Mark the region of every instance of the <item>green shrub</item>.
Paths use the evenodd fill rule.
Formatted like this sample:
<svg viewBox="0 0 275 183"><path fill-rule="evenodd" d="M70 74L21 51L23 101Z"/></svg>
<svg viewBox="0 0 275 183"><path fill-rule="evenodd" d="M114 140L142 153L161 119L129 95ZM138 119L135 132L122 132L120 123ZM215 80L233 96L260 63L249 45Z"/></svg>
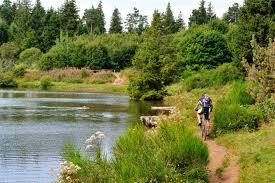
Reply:
<svg viewBox="0 0 275 183"><path fill-rule="evenodd" d="M31 67L35 65L33 64L38 64L41 57L42 55L42 51L41 53L40 49L36 48L31 48L27 49L21 52L19 56L19 60L20 62L25 64L28 68L32 68Z"/></svg>
<svg viewBox="0 0 275 183"><path fill-rule="evenodd" d="M0 74L0 87L5 87L3 88L8 87L17 87L17 83L16 82L11 75L7 74Z"/></svg>
<svg viewBox="0 0 275 183"><path fill-rule="evenodd" d="M242 80L244 77L244 75L239 68L238 68L232 63L226 63L214 69L210 70L201 70L196 73L187 70L184 74L184 79L183 83L187 91L189 91L196 88L202 88L215 86L221 86L226 84L229 82L236 80Z"/></svg>
<svg viewBox="0 0 275 183"><path fill-rule="evenodd" d="M210 30L208 31L201 28L193 27L190 31L186 31L185 35L181 38L180 37L177 45L179 56L183 66L197 70L201 68L213 68L227 62L231 62L232 55L223 34L217 31Z"/></svg>
<svg viewBox="0 0 275 183"><path fill-rule="evenodd" d="M14 76L19 77L23 77L25 75L26 71L26 65L22 64L18 64L20 65L16 65L13 70L13 72Z"/></svg>
<svg viewBox="0 0 275 183"><path fill-rule="evenodd" d="M263 118L263 113L258 109L250 105L255 103L255 101L251 95L246 91L246 84L242 82L237 82L232 85L230 90L226 96L222 100L218 101L218 103L215 108L213 133L217 135L231 131L236 131L241 129L245 129L252 130L258 128L260 122Z"/></svg>
<svg viewBox="0 0 275 183"><path fill-rule="evenodd" d="M49 88L52 84L51 79L49 77L45 76L41 78L40 81L40 88L44 90L50 89Z"/></svg>
<svg viewBox="0 0 275 183"><path fill-rule="evenodd" d="M11 69L14 65L17 59L18 59L18 55L20 51L20 49L16 44L12 42L8 42L1 45L0 50L0 69L5 70L3 71Z"/></svg>
<svg viewBox="0 0 275 183"><path fill-rule="evenodd" d="M82 71L81 69L81 74L80 72L81 78L85 78L89 77L89 72L88 74L87 70L83 69Z"/></svg>

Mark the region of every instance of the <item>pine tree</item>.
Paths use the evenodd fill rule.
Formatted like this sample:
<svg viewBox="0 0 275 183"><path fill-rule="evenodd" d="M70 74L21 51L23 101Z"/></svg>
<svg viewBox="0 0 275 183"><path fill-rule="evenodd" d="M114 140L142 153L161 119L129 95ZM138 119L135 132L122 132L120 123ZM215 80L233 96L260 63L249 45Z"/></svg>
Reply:
<svg viewBox="0 0 275 183"><path fill-rule="evenodd" d="M92 5L92 8L88 9L85 10L83 18L86 24L86 25L88 32L90 32L94 34L101 34L106 32L105 25L105 20L103 10L102 2L100 0L100 2L97 8L94 8Z"/></svg>
<svg viewBox="0 0 275 183"><path fill-rule="evenodd" d="M207 13L207 21L211 21L209 20L216 18L216 14L214 13L213 8L211 2L208 4Z"/></svg>
<svg viewBox="0 0 275 183"><path fill-rule="evenodd" d="M98 14L98 26L100 34L102 34L106 32L105 25L105 18L104 14L103 9L102 1L100 1L97 8Z"/></svg>
<svg viewBox="0 0 275 183"><path fill-rule="evenodd" d="M223 15L223 20L228 23L235 23L237 22L237 18L240 10L239 5L238 3L234 3L231 7L229 7L227 12Z"/></svg>
<svg viewBox="0 0 275 183"><path fill-rule="evenodd" d="M55 44L56 40L60 35L60 31L61 27L60 22L61 24L61 16L58 12L51 8L46 12L45 19L45 25L43 33L43 43L44 47L41 50L45 52L46 51L48 50Z"/></svg>
<svg viewBox="0 0 275 183"><path fill-rule="evenodd" d="M201 0L199 9L194 9L192 12L192 14L189 19L189 26L191 26L193 24L201 25L205 23L207 23L208 19L207 16L207 12L205 8L205 1L203 0Z"/></svg>
<svg viewBox="0 0 275 183"><path fill-rule="evenodd" d="M157 10L155 10L153 16L150 28L151 30L152 31L157 34L162 35L164 35L166 31L163 23L164 16Z"/></svg>
<svg viewBox="0 0 275 183"><path fill-rule="evenodd" d="M40 48L38 49L43 49L44 47L42 34L43 34L45 24L44 26L44 24L46 12L45 11L41 4L41 2L40 0L36 0L36 3L31 13L30 20L30 26L34 31L35 43L34 47Z"/></svg>
<svg viewBox="0 0 275 183"><path fill-rule="evenodd" d="M183 16L182 12L180 12L176 21L176 31L180 31L181 29L185 29L185 23L183 19Z"/></svg>
<svg viewBox="0 0 275 183"><path fill-rule="evenodd" d="M0 17L4 20L5 20L8 25L10 25L13 20L14 16L12 8L12 5L10 0L4 0L3 3L0 8Z"/></svg>
<svg viewBox="0 0 275 183"><path fill-rule="evenodd" d="M166 31L167 34L175 33L176 31L176 25L172 10L171 11L171 7L170 3L168 3L164 17L164 24Z"/></svg>
<svg viewBox="0 0 275 183"><path fill-rule="evenodd" d="M135 7L134 6L134 11L133 13L129 13L127 16L125 24L126 28L127 29L129 33L140 34L145 30L148 24L147 20L147 16L144 16L139 14L139 10Z"/></svg>
<svg viewBox="0 0 275 183"><path fill-rule="evenodd" d="M123 30L122 23L120 13L118 9L116 7L112 15L111 22L110 26L109 33L122 33L122 28Z"/></svg>
<svg viewBox="0 0 275 183"><path fill-rule="evenodd" d="M63 6L61 10L61 26L62 30L68 34L68 36L72 36L75 35L78 29L79 21L78 8L77 10L76 1L74 0L66 0L64 5Z"/></svg>

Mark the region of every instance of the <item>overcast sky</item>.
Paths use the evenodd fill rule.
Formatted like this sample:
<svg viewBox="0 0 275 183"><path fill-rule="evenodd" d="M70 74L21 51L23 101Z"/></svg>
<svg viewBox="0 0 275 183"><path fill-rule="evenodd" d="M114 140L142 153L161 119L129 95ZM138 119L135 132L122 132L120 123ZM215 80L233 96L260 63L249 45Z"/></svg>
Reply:
<svg viewBox="0 0 275 183"><path fill-rule="evenodd" d="M185 23L188 23L188 19L193 9L198 8L200 0L142 0L102 0L105 15L106 25L108 29L111 16L114 8L118 8L124 21L127 14L133 11L133 7L137 7L140 11L141 14L148 16L148 20L150 23L154 9L157 9L163 12L166 8L168 2L170 2L175 17L177 17L179 12L182 11L184 17ZM242 5L245 0L211 0L215 12L220 18L224 12L226 12L229 6L236 2ZM100 0L76 0L80 15L82 16L85 9L90 8L93 4L96 8ZM60 7L66 0L41 0L43 6L48 9L48 8L53 7L56 9ZM36 0L32 0L33 4ZM3 0L0 0L2 5ZM206 0L208 5L209 0Z"/></svg>

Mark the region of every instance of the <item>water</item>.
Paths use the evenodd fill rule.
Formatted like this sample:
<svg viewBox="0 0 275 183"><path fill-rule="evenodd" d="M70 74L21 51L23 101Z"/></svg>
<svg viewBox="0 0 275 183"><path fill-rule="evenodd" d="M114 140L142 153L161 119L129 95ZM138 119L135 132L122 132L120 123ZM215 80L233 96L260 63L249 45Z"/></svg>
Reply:
<svg viewBox="0 0 275 183"><path fill-rule="evenodd" d="M64 146L67 142L72 142L84 152L85 146L85 140L93 133L97 131L102 131L106 136L102 143L102 148L105 154L111 157L111 148L116 138L128 127L129 123L138 121L139 115L147 113L151 105L147 103L138 103L130 101L128 97L111 94L81 93L55 92L14 91L8 91L0 90L0 182L29 182L37 182L41 183L46 182L52 182L56 179L62 158L61 154ZM87 110L85 106L90 108Z"/></svg>

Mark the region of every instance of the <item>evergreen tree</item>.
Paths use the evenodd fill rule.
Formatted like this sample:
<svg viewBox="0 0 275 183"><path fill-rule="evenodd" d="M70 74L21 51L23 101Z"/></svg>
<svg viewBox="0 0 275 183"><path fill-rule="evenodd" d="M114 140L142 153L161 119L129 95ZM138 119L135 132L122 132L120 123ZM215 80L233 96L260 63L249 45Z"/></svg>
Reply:
<svg viewBox="0 0 275 183"><path fill-rule="evenodd" d="M175 33L176 31L176 24L173 14L173 12L172 12L170 3L168 3L164 17L164 24L166 31L167 34Z"/></svg>
<svg viewBox="0 0 275 183"><path fill-rule="evenodd" d="M105 25L105 20L103 10L102 3L101 0L97 8L92 7L91 9L86 9L84 13L84 17L83 18L85 22L86 23L87 31L92 33L95 34L101 34L106 32Z"/></svg>
<svg viewBox="0 0 275 183"><path fill-rule="evenodd" d="M112 15L111 22L110 26L109 33L122 33L122 28L123 30L122 23L120 13L118 9L116 7Z"/></svg>
<svg viewBox="0 0 275 183"><path fill-rule="evenodd" d="M163 21L164 17L158 10L155 10L153 16L153 18L151 24L150 29L154 31L152 32L155 32L160 35L164 35L166 31L164 25Z"/></svg>
<svg viewBox="0 0 275 183"><path fill-rule="evenodd" d="M209 2L207 10L207 21L211 21L209 20L216 18L216 14L214 13L213 8L211 2Z"/></svg>
<svg viewBox="0 0 275 183"><path fill-rule="evenodd" d="M100 1L97 8L98 14L98 26L100 34L104 33L106 32L105 25L105 18L104 14L103 9L102 1Z"/></svg>
<svg viewBox="0 0 275 183"><path fill-rule="evenodd" d="M0 46L4 43L8 42L9 37L8 26L6 23L7 22L2 21L4 22L0 22Z"/></svg>
<svg viewBox="0 0 275 183"><path fill-rule="evenodd" d="M175 25L176 23L176 30L177 32L182 29L185 29L185 21L184 23L182 12L180 12L177 19Z"/></svg>
<svg viewBox="0 0 275 183"><path fill-rule="evenodd" d="M3 3L0 8L0 17L4 20L5 20L8 25L10 25L13 20L14 16L12 8L12 5L10 0L4 0Z"/></svg>
<svg viewBox="0 0 275 183"><path fill-rule="evenodd" d="M252 40L252 35L254 35L257 42L262 46L267 46L269 42L269 39L273 39L275 36L275 0L246 0L242 8L241 6L238 18L238 24L241 32L237 36L237 40L241 46L239 49L241 50L241 54L239 54L240 59L245 56L249 60L247 61L252 61L252 49L250 43L251 38Z"/></svg>
<svg viewBox="0 0 275 183"><path fill-rule="evenodd" d="M228 23L235 23L237 22L237 18L240 10L239 5L238 3L234 3L231 7L229 7L227 12L223 15L223 20Z"/></svg>
<svg viewBox="0 0 275 183"><path fill-rule="evenodd" d="M36 0L36 3L31 13L30 20L30 26L34 31L35 45L32 45L35 47L41 49L43 49L45 45L43 43L43 39L42 35L44 30L45 17L46 13L44 9L41 4L41 2L40 0Z"/></svg>
<svg viewBox="0 0 275 183"><path fill-rule="evenodd" d="M46 12L45 19L45 25L43 33L43 43L44 47L41 50L45 52L46 51L50 49L55 43L57 39L60 35L60 31L61 25L60 26L61 20L61 16L58 12L51 8Z"/></svg>
<svg viewBox="0 0 275 183"><path fill-rule="evenodd" d="M205 0L201 0L200 5L201 6L197 9L194 9L192 12L192 14L189 19L189 26L191 26L193 24L201 25L205 23L207 23L208 19L207 16L207 12L205 6Z"/></svg>
<svg viewBox="0 0 275 183"><path fill-rule="evenodd" d="M78 8L77 10L76 1L74 0L66 0L65 3L62 8L61 13L61 26L62 30L68 34L68 36L72 36L76 34L78 29L79 21Z"/></svg>
<svg viewBox="0 0 275 183"><path fill-rule="evenodd" d="M147 20L147 16L144 16L139 14L139 10L135 7L134 6L134 11L133 13L129 13L127 16L125 24L126 28L127 29L129 33L140 34L145 30L148 24Z"/></svg>

